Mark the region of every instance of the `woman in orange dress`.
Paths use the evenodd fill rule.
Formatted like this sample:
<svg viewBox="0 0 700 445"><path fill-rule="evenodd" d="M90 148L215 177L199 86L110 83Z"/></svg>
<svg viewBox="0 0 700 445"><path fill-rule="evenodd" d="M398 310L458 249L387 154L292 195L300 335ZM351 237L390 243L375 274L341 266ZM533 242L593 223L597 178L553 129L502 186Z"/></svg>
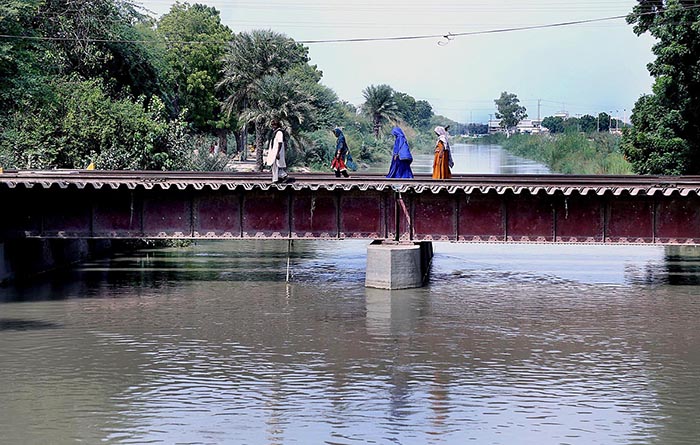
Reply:
<svg viewBox="0 0 700 445"><path fill-rule="evenodd" d="M434 130L438 137L435 148L432 178L435 179L448 179L452 177L450 169L453 165L452 157L448 139L447 129L438 125Z"/></svg>

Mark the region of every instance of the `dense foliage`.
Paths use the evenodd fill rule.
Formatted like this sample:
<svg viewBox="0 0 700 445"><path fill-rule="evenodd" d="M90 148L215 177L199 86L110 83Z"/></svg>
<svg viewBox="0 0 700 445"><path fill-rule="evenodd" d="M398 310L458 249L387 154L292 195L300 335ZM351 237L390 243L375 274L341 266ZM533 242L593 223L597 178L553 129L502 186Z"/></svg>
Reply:
<svg viewBox="0 0 700 445"><path fill-rule="evenodd" d="M266 29L237 33L222 24L217 9L200 4L176 3L168 13L156 20L143 13L139 6L129 0L4 0L0 5L0 50L0 166L7 168L85 168L90 162L103 169L222 169L230 167L233 155L245 159L252 134L259 169L262 165L262 154L272 118L281 120L290 139L290 162L318 169L326 169L335 143L331 129L342 126L355 159L372 163L386 158L391 148L390 127L396 124L403 126L412 141L424 140L432 145L430 130L436 118L430 104L385 85L365 89L366 102L358 108L340 100L334 91L321 83L322 71L309 63L308 48L283 35Z"/></svg>
<svg viewBox="0 0 700 445"><path fill-rule="evenodd" d="M10 0L0 7L0 33L14 37L2 39L0 50L0 155L4 165L25 168L84 168L92 161L104 168L189 168L181 154L181 121L166 110L163 93L166 68L160 46L144 43L157 40L146 18L129 2L106 0L54 0L48 1Z"/></svg>
<svg viewBox="0 0 700 445"><path fill-rule="evenodd" d="M388 161L393 142L390 132L392 125L402 126L414 151L431 152L435 143L434 126L449 126L452 134L477 134L489 131L484 124L464 125L434 114L431 104L386 85L370 85L363 91L364 103L357 107L341 100L333 90L322 84L323 73L309 61L308 48L283 35L267 29L238 33L222 24L218 10L201 4L176 3L166 15L154 20L129 0L4 0L0 5L0 97L0 168L84 168L91 163L102 169L232 169L234 156L244 159L252 144L260 169L271 120L280 119L290 140L289 163L316 169L327 169L335 143L332 128L342 127L353 157L361 163ZM642 171L652 171L660 166L674 172L689 172L697 162L688 160L696 144L689 134L698 123L692 101L675 106L669 97L696 97L691 71L667 68L679 65L672 51L658 60L653 72L659 75L654 95L639 100L634 118L638 127L627 135L626 153L637 166L644 158ZM552 133L607 131L611 118L603 112L598 116L546 121ZM511 130L527 115L515 94L504 92L495 102L504 128ZM670 43L671 36L693 41L680 31L660 31L662 23L639 15L638 32L653 31ZM674 2L653 2L656 9L674 9ZM678 20L690 20L688 11L676 11ZM694 57L695 46L686 48Z"/></svg>
<svg viewBox="0 0 700 445"><path fill-rule="evenodd" d="M555 173L570 174L632 174L632 167L624 158L620 149L620 137L607 133L600 133L586 134L578 132L568 132L563 134L548 135L544 134L536 135L515 135L508 138L500 137L497 142L503 145L505 149L519 156L540 162L548 167Z"/></svg>
<svg viewBox="0 0 700 445"><path fill-rule="evenodd" d="M570 117L566 118L559 116L551 116L545 117L542 121L542 126L548 129L551 134L569 132L582 132L586 133L599 132L609 132L610 129L616 130L628 127L628 125L618 119L614 119L605 112L600 112L597 117L590 115L584 115L580 117Z"/></svg>
<svg viewBox="0 0 700 445"><path fill-rule="evenodd" d="M622 150L639 174L700 174L700 1L666 0L639 0L632 13L628 17L628 22L634 25L634 32L639 35L649 32L656 40L652 50L657 58L647 66L655 80L651 94L642 96L635 105L631 119L633 126L623 136Z"/></svg>
<svg viewBox="0 0 700 445"><path fill-rule="evenodd" d="M225 152L227 142L226 135L233 122L222 112L221 105L224 96L215 89L220 73L223 68L223 57L227 43L232 40L233 34L229 28L221 24L218 11L210 7L197 4L193 5L176 3L169 12L158 21L156 32L163 42L168 70L166 78L169 103L173 115L184 113L184 117L190 124L193 130L199 132L216 132L220 137L220 143Z"/></svg>

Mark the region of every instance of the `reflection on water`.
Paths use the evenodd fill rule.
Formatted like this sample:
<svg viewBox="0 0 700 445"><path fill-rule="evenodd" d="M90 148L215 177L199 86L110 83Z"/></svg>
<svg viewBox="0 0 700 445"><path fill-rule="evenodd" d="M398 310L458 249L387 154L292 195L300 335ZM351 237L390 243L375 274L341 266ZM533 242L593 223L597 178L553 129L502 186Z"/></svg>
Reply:
<svg viewBox="0 0 700 445"><path fill-rule="evenodd" d="M695 444L700 433L696 414L700 408L700 291L700 250L688 247L666 248L633 246L437 245L427 287L393 292L364 288L366 242L329 242L252 242L206 242L184 249L148 250L85 264L71 271L21 286L0 288L0 443L68 443L403 444L601 444L624 443ZM455 173L547 173L544 167L511 156L495 146L454 145ZM413 167L415 172L430 173L432 156L417 155ZM289 256L291 283L285 284Z"/></svg>
<svg viewBox="0 0 700 445"><path fill-rule="evenodd" d="M253 444L321 443L438 444L596 444L629 443L694 444L700 432L696 419L700 401L700 294L697 287L699 250L631 246L437 245L430 281L425 288L391 292L363 288L366 242L294 242L291 251L292 282L286 285L287 242L210 242L179 250L145 251L84 265L69 273L20 287L0 288L0 429L3 443L230 443Z"/></svg>
<svg viewBox="0 0 700 445"><path fill-rule="evenodd" d="M494 174L546 174L550 173L549 169L545 166L536 162L515 156L504 150L498 145L454 144L452 147L454 164L453 173L458 174L481 174L485 173ZM414 159L411 166L413 172L417 174L422 173L428 174L432 173L433 155L427 154L414 154ZM388 165L386 166L374 166L365 171L375 173L388 173Z"/></svg>

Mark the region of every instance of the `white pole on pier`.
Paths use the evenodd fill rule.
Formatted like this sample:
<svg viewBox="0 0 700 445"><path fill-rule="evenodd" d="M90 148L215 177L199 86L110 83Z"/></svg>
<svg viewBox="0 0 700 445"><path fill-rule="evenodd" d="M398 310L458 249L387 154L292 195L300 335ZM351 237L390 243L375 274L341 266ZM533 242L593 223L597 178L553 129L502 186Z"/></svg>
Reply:
<svg viewBox="0 0 700 445"><path fill-rule="evenodd" d="M286 275L286 280L287 284L289 282L290 274L290 258L292 241L290 238L288 241L287 264Z"/></svg>

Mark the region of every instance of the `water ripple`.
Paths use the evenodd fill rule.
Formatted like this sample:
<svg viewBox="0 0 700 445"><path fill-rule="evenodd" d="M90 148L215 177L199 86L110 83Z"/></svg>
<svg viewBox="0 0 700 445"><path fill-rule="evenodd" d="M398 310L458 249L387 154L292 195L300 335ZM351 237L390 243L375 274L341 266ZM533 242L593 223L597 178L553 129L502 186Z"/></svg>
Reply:
<svg viewBox="0 0 700 445"><path fill-rule="evenodd" d="M8 289L0 309L0 429L8 443L86 442L91 443L275 443L526 444L691 443L700 433L694 420L698 402L700 298L695 285L671 286L666 279L637 279L651 270L653 278L678 274L678 256L660 271L657 252L645 256L624 251L623 260L606 259L599 268L594 250L561 251L558 257L514 247L507 258L500 247L480 253L472 247L437 252L427 288L395 292L364 289L364 243L334 244L295 242L290 259L293 266L293 283L280 282L286 267L286 244L226 243L116 258L114 268L96 261L77 272L82 279L65 285L37 283L35 299L31 289ZM695 274L698 268L690 263L681 273Z"/></svg>

